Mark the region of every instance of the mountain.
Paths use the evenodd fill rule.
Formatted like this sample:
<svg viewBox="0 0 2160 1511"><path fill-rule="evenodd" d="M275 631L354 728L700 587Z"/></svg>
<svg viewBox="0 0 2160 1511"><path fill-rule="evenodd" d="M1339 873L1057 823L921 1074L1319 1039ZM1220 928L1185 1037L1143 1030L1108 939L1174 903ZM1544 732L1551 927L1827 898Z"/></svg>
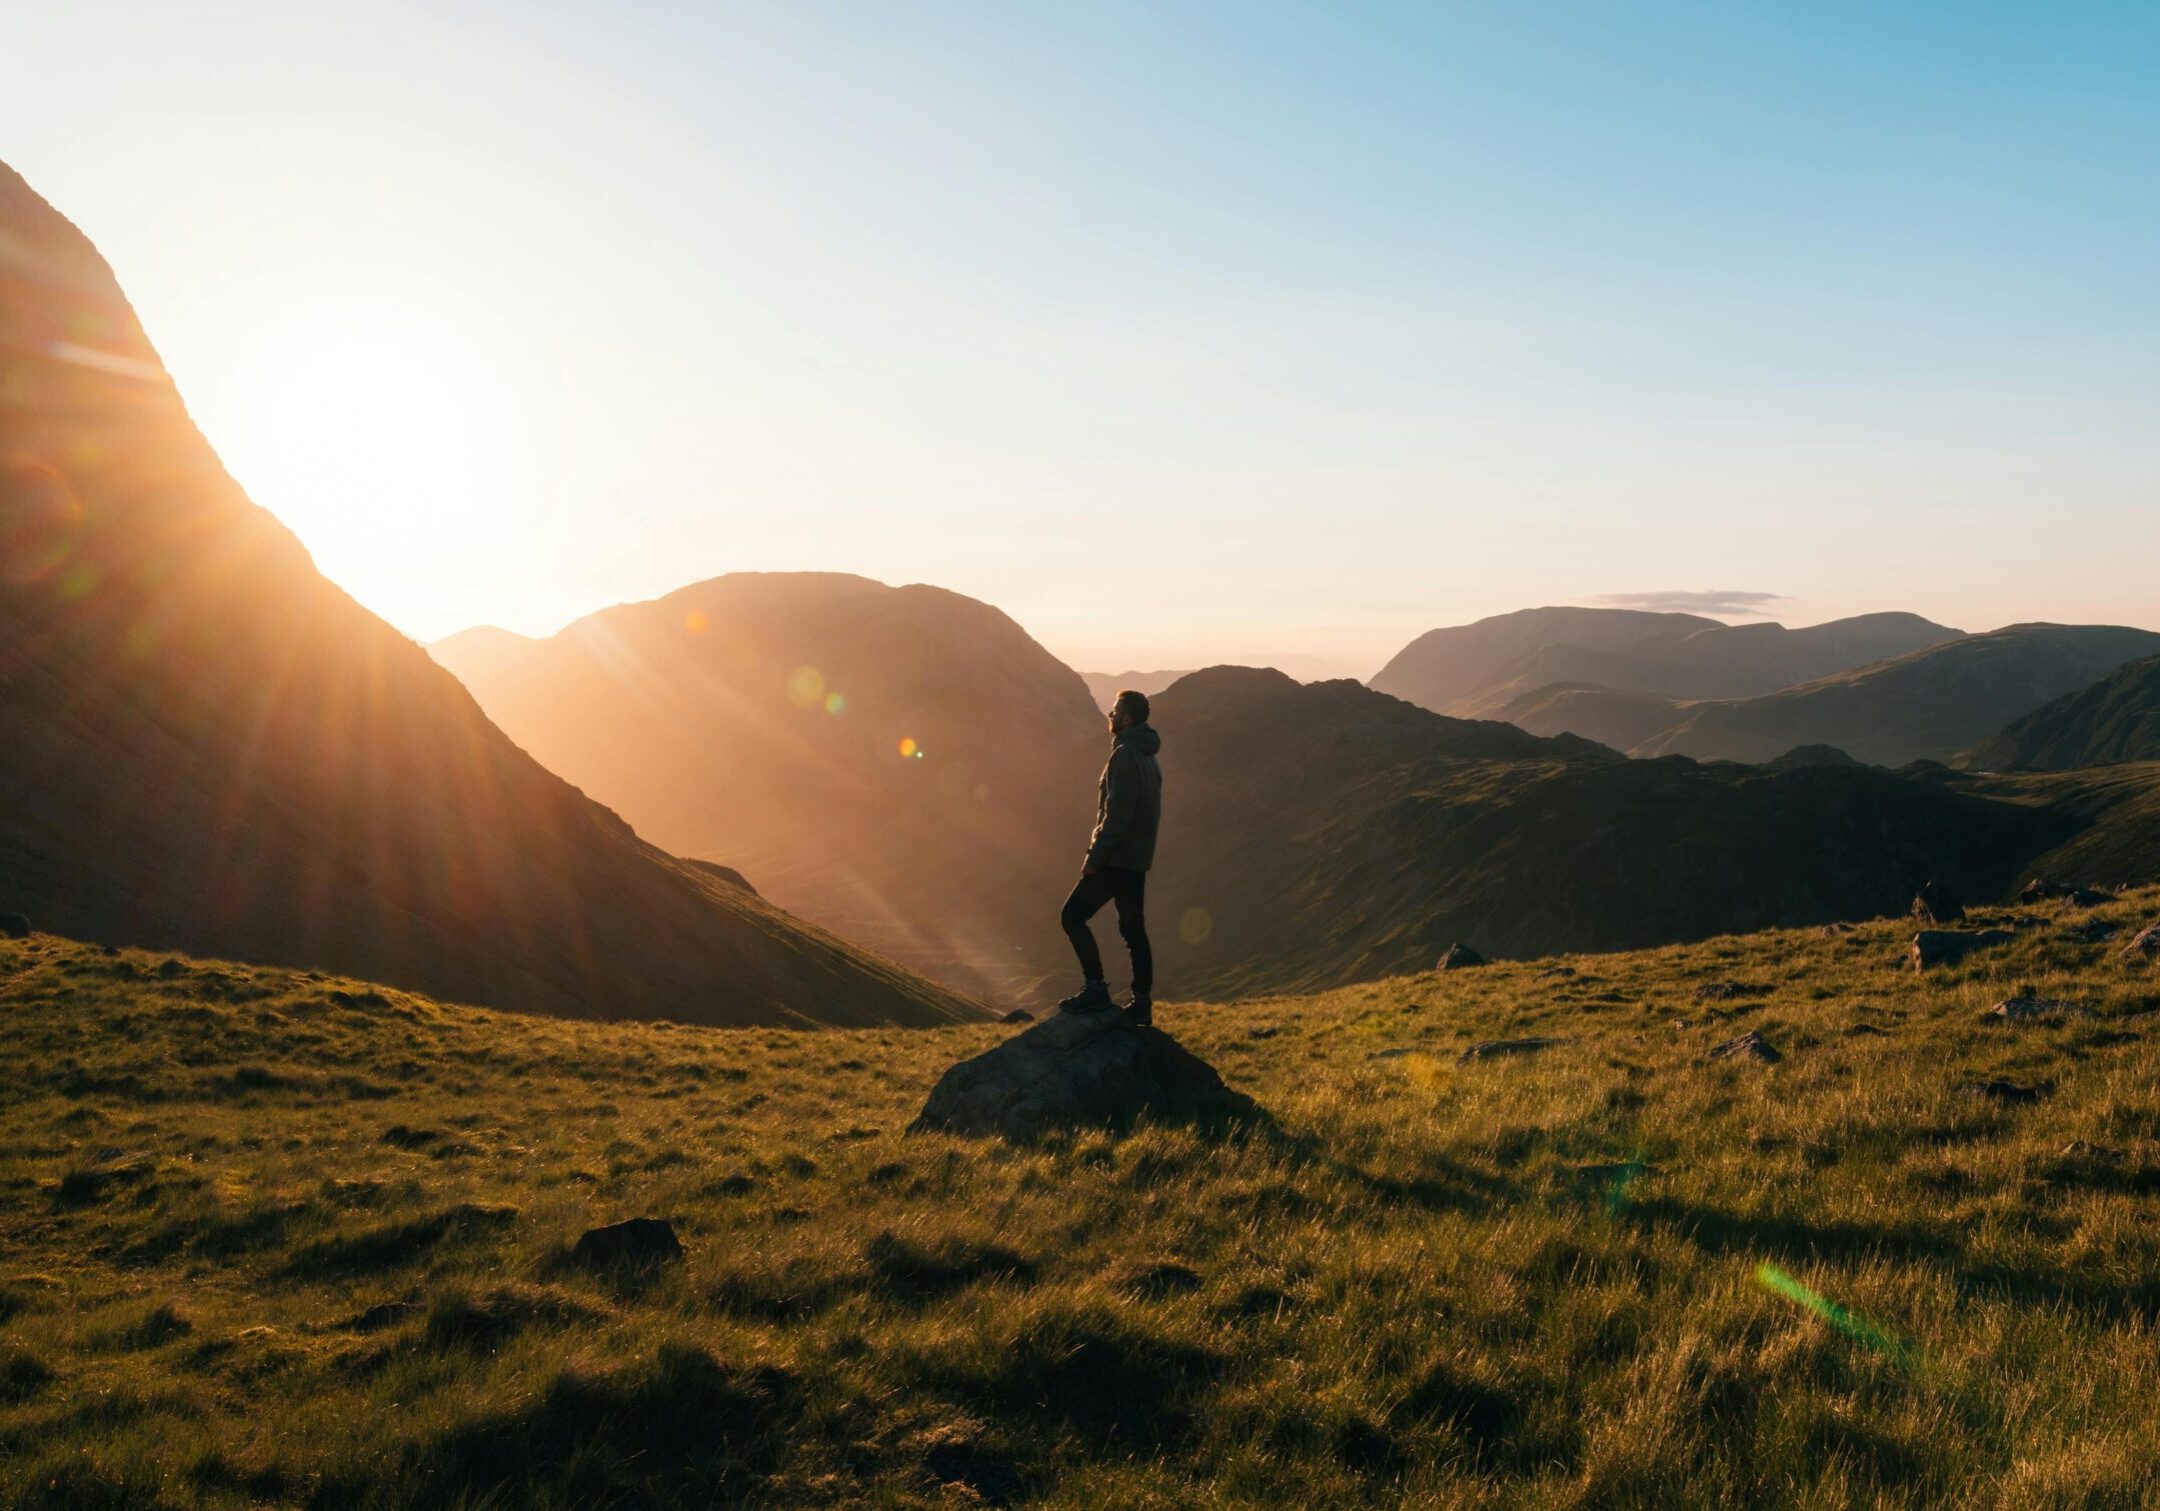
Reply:
<svg viewBox="0 0 2160 1511"><path fill-rule="evenodd" d="M294 535L244 496L197 430L107 266L83 236L9 170L0 166L0 728L0 906L78 936L340 971L477 1003L577 1016L668 1017L712 1023L927 1023L970 1015L964 1002L642 842L627 824L525 756L425 653L323 579Z"/></svg>
<svg viewBox="0 0 2160 1511"><path fill-rule="evenodd" d="M1089 673L1081 674L1097 706L1106 713L1118 692L1128 689L1136 690L1151 697L1189 673L1182 671L1127 671L1119 674Z"/></svg>
<svg viewBox="0 0 2160 1511"><path fill-rule="evenodd" d="M1970 752L1965 763L1973 768L2011 770L2055 770L2131 761L2160 761L2160 656L2125 664L2094 684L2066 695L2020 718Z"/></svg>
<svg viewBox="0 0 2160 1511"><path fill-rule="evenodd" d="M1577 738L1541 739L1505 724L1452 720L1345 680L1301 686L1277 672L1224 667L1191 674L1156 697L1154 722L1164 735L1165 819L1149 898L1166 997L1306 990L1426 967L1458 939L1492 955L1619 949L1763 927L1800 925L1904 911L1918 883L1933 876L1969 898L1998 895L2013 884L2024 860L2066 840L2079 825L2042 804L2003 803L1873 769L1813 763L1777 770L1628 759Z"/></svg>
<svg viewBox="0 0 2160 1511"><path fill-rule="evenodd" d="M1621 751L1631 751L1670 730L1683 716L1688 704L1653 693L1621 690L1581 683L1557 683L1523 693L1495 709L1490 716L1541 736L1572 734Z"/></svg>
<svg viewBox="0 0 2160 1511"><path fill-rule="evenodd" d="M1055 916L1084 848L1108 733L1084 682L996 608L943 589L823 573L738 574L695 584L653 601L610 607L540 641L475 630L437 644L433 654L467 684L491 717L548 768L619 810L641 832L677 854L714 857L745 872L765 897L934 977L1003 1001L1039 1001L1048 973L1070 969Z"/></svg>
<svg viewBox="0 0 2160 1511"><path fill-rule="evenodd" d="M1397 654L1370 682L1371 687L1439 712L1465 717L1498 717L1507 704L1557 684L1579 684L1681 699L1749 697L1955 639L1962 633L1906 613L1875 613L1792 630L1774 622L1732 626L1691 614L1548 606L1427 632Z"/></svg>
<svg viewBox="0 0 2160 1511"><path fill-rule="evenodd" d="M1699 760L1766 761L1800 744L1830 744L1865 762L1892 767L1920 759L1948 760L2001 730L2011 721L2113 672L2126 662L2160 653L2160 634L2130 627L2024 624L1965 638L1847 673L1750 699L1702 703L1676 710L1674 726L1632 748L1640 756L1683 754Z"/></svg>

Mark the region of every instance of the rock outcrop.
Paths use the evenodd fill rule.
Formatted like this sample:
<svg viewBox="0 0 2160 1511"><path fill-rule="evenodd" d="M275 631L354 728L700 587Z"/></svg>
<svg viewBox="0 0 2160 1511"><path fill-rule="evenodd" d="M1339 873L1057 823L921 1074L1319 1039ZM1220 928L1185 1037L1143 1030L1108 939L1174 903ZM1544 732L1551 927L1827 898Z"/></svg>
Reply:
<svg viewBox="0 0 2160 1511"><path fill-rule="evenodd" d="M1487 963L1486 958L1466 944L1456 942L1441 956L1436 965L1436 970L1445 971L1481 966Z"/></svg>
<svg viewBox="0 0 2160 1511"><path fill-rule="evenodd" d="M1973 931L1921 930L1913 936L1910 958L1913 969L1919 970L1938 965L1958 963L1973 951L2010 942L2015 936L2008 930L1991 928Z"/></svg>
<svg viewBox="0 0 2160 1511"><path fill-rule="evenodd" d="M1257 1119L1259 1111L1250 1099L1228 1088L1215 1070L1158 1029L1137 1026L1115 1014L1089 1015L1062 1013L946 1070L908 1132L937 1131L1028 1139L1062 1127L1127 1127L1141 1119L1182 1122L1233 1122Z"/></svg>
<svg viewBox="0 0 2160 1511"><path fill-rule="evenodd" d="M1946 888L1931 880L1922 885L1914 899L1911 910L1912 916L1924 922L1940 925L1949 925L1961 922L1965 919L1965 909L1960 901Z"/></svg>

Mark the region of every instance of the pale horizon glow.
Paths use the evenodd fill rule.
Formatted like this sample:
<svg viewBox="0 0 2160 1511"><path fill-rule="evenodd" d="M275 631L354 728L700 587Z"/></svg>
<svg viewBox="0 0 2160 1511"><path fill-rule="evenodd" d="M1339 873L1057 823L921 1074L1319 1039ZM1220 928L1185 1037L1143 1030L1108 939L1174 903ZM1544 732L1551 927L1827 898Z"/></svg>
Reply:
<svg viewBox="0 0 2160 1511"><path fill-rule="evenodd" d="M1786 12L1703 6L1046 7L620 6L82 2L10 17L19 74L0 99L7 160L99 243L227 466L353 596L423 642L481 623L542 636L585 614L736 570L827 570L943 586L996 604L1078 670L1112 672L1241 662L1363 678L1423 630L1544 603L1705 603L1709 617L1801 624L1895 608L1975 631L2025 619L2160 624L2150 551L2160 507L2160 184L2148 168L2160 143L2160 11L2110 3L2060 13L1829 4Z"/></svg>

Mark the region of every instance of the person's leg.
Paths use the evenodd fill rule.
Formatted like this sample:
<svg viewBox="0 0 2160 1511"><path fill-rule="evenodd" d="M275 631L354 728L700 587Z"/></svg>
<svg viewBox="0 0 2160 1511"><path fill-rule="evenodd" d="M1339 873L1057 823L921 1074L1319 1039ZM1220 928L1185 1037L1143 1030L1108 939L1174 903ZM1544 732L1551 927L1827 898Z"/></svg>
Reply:
<svg viewBox="0 0 2160 1511"><path fill-rule="evenodd" d="M1091 998L1099 992L1107 1001L1105 974L1098 946L1088 922L1112 895L1111 883L1102 871L1083 875L1076 884L1061 910L1060 923L1072 944L1084 976L1083 997Z"/></svg>
<svg viewBox="0 0 2160 1511"><path fill-rule="evenodd" d="M1117 876L1116 900L1119 932L1131 955L1133 995L1138 1001L1149 1002L1152 998L1153 974L1152 952L1144 917L1146 872L1125 870Z"/></svg>

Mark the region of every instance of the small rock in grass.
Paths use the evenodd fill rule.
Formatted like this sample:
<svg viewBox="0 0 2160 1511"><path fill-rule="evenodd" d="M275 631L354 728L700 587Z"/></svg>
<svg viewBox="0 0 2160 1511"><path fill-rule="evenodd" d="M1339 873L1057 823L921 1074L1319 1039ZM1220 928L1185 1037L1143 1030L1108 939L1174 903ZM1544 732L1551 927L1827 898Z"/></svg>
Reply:
<svg viewBox="0 0 2160 1511"><path fill-rule="evenodd" d="M1436 965L1435 970L1444 971L1487 965L1486 958L1466 944L1456 942L1442 955Z"/></svg>
<svg viewBox="0 0 2160 1511"><path fill-rule="evenodd" d="M2024 1022L2084 1013L2088 1010L2078 1004L2059 999L2045 998L2027 993L1999 1002L1981 1015L1985 1018L1999 1019L2008 1022Z"/></svg>
<svg viewBox="0 0 2160 1511"><path fill-rule="evenodd" d="M2124 959L2160 959L2160 922L2146 928L2133 938L2121 953Z"/></svg>
<svg viewBox="0 0 2160 1511"><path fill-rule="evenodd" d="M2083 1139L2074 1139L2060 1150L2062 1158L2087 1159L2103 1162L2111 1162L2121 1158L2121 1150L2095 1144Z"/></svg>
<svg viewBox="0 0 2160 1511"><path fill-rule="evenodd" d="M1964 1083L1959 1089L1965 1093L2004 1105L2023 1105L2037 1102L2041 1096L2040 1090L2005 1080L1997 1079L1983 1082Z"/></svg>
<svg viewBox="0 0 2160 1511"><path fill-rule="evenodd" d="M1751 1030L1708 1051L1710 1059L1750 1059L1762 1063L1776 1063L1784 1057L1767 1039L1758 1032Z"/></svg>
<svg viewBox="0 0 2160 1511"><path fill-rule="evenodd" d="M1566 1042L1564 1039L1548 1037L1528 1037L1522 1038L1479 1042L1467 1048L1460 1057L1461 1063L1466 1063L1532 1053Z"/></svg>
<svg viewBox="0 0 2160 1511"><path fill-rule="evenodd" d="M1695 988L1694 996L1697 1001L1729 1001L1762 997L1769 994L1769 988L1736 981L1714 981L1701 984Z"/></svg>
<svg viewBox="0 0 2160 1511"><path fill-rule="evenodd" d="M570 1256L573 1262L590 1269L642 1269L682 1260L685 1253L669 1220L640 1217L586 1231L578 1240Z"/></svg>
<svg viewBox="0 0 2160 1511"><path fill-rule="evenodd" d="M1034 1021L1034 1014L1024 1009L1016 1008L1000 1016L999 1022L1014 1025L1030 1023Z"/></svg>

